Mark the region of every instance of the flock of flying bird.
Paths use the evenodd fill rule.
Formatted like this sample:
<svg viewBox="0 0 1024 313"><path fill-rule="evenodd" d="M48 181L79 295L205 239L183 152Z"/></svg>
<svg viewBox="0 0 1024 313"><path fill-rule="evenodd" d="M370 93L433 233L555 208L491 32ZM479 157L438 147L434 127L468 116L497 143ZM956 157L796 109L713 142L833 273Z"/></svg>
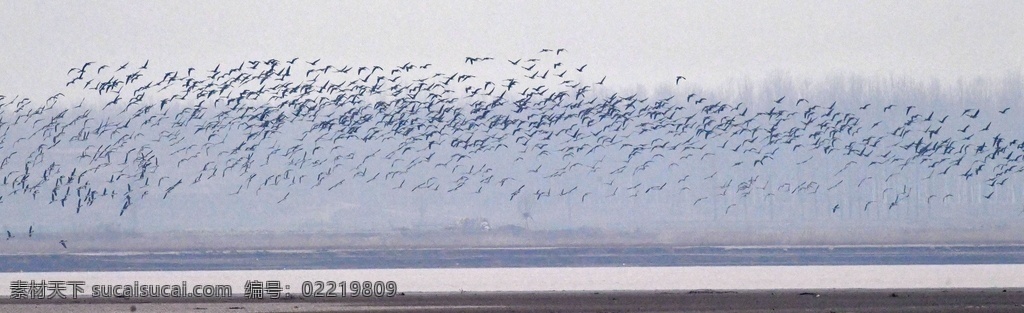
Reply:
<svg viewBox="0 0 1024 313"><path fill-rule="evenodd" d="M465 57L465 71L443 71L430 64L332 66L318 60L254 60L202 69L149 73L149 61L108 66L90 62L69 70L65 90L40 103L19 97L0 96L0 203L19 197L80 213L91 207L119 215L149 201L159 201L215 180L231 187L223 196L246 194L260 196L261 190L280 190L269 202L288 207L291 190L385 187L394 192L484 194L493 203L508 203L527 196L535 201L564 198L581 207L610 198L628 200L660 194L684 195L689 200L670 204L684 210L714 198L750 198L762 203L781 195L801 196L842 187L845 193L881 184L882 194L857 205L831 204L820 208L827 211L893 209L913 196L930 204L960 196L955 193L915 195L916 180L944 176L984 184L987 199L1024 169L1024 142L989 129L993 120L1013 109L972 108L951 114L906 104L840 104L780 94L770 99L749 99L750 103L725 103L691 92L655 97L617 93L603 85L608 76L590 75L586 64L570 64L565 49L545 49L530 58ZM773 177L780 169L799 167L809 162L839 164L825 178L789 181ZM683 91L688 81L681 75L665 81ZM897 185L891 178L922 173ZM726 212L739 204L734 202L718 208ZM484 66L492 72L475 74L473 70ZM724 167L706 165L727 162Z"/></svg>

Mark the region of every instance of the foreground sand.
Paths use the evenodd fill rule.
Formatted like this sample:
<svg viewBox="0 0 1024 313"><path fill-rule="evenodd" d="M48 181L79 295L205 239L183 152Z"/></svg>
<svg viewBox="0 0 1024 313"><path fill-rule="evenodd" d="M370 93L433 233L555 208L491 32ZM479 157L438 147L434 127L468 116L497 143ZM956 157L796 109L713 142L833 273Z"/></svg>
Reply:
<svg viewBox="0 0 1024 313"><path fill-rule="evenodd" d="M57 301L19 301L7 299L0 300L0 311L9 312L354 312L649 312L845 312L1024 312L1024 289L939 289L919 290L900 289L896 290L787 290L765 291L666 291L644 292L611 291L599 292L540 292L518 293L503 292L485 293L407 293L391 298L360 298L306 299L299 298L260 301L235 298L187 302L182 300L126 299L89 299Z"/></svg>

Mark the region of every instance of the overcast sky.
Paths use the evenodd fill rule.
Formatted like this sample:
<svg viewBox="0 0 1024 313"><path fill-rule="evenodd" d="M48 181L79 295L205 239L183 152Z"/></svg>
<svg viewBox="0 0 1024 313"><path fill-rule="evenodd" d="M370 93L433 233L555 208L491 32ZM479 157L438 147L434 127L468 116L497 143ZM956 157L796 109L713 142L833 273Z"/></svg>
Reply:
<svg viewBox="0 0 1024 313"><path fill-rule="evenodd" d="M780 69L802 77L835 72L948 78L1000 75L1009 70L1020 70L1024 61L1024 1L829 1L646 1L589 1L585 2L515 1L492 2L478 1L366 1L362 2L310 1L299 3L176 1L121 2L117 1L0 1L0 94L50 95L63 85L65 70L91 60L110 64L151 59L156 68L179 69L194 66L198 68L256 58L322 58L337 64L401 64L407 62L458 63L466 56L518 57L551 47L566 47L576 58L592 63L592 68L616 79L608 83L631 86L669 83L677 74L708 85L734 77L757 76Z"/></svg>

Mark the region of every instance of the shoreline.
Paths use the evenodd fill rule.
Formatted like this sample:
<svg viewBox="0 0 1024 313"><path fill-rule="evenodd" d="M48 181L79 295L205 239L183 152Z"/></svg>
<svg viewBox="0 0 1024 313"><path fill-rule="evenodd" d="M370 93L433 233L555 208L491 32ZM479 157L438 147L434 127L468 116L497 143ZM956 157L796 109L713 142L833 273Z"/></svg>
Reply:
<svg viewBox="0 0 1024 313"><path fill-rule="evenodd" d="M1004 240L971 239L969 234L937 240L906 240L902 242L866 241L831 241L779 240L745 241L730 237L730 232L689 233L642 233L590 230L538 231L516 232L471 232L449 231L355 233L219 233L197 232L84 234L42 234L28 240L20 239L4 241L5 249L0 255L57 255L71 253L163 253L190 252L279 252L304 251L308 252L382 250L423 250L440 249L453 250L603 248L624 248L649 247L682 249L689 248L713 248L736 249L763 248L795 249L804 248L959 247L1005 247L1024 246L1024 242L1016 232L1008 232ZM67 240L67 248L61 247L58 240Z"/></svg>
<svg viewBox="0 0 1024 313"><path fill-rule="evenodd" d="M85 311L194 312L336 312L359 311L390 312L596 312L660 312L691 311L714 312L771 311L777 312L836 311L883 312L1012 312L1024 309L1024 289L991 289L864 289L846 290L824 289L790 290L674 290L639 292L633 291L549 292L498 292L408 293L390 298L298 298L275 300L251 300L239 298L203 299L88 299L61 301L25 301L0 299L0 309L24 312L81 312Z"/></svg>
<svg viewBox="0 0 1024 313"><path fill-rule="evenodd" d="M0 256L41 256L64 255L95 256L173 255L180 254L225 253L268 253L291 254L331 252L386 251L483 251L498 250L505 251L528 250L587 249L659 248L668 249L710 249L735 250L841 249L878 248L1024 248L1024 243L989 243L985 244L959 243L947 243L869 244L841 244L799 245L782 244L772 245L699 245L664 243L630 243L602 244L589 244L541 245L466 246L420 246L416 245L402 246L344 246L317 248L284 248L278 247L266 248L212 249L188 248L177 250L146 250L138 251L116 250L76 251L55 253L33 252L6 252L0 251Z"/></svg>

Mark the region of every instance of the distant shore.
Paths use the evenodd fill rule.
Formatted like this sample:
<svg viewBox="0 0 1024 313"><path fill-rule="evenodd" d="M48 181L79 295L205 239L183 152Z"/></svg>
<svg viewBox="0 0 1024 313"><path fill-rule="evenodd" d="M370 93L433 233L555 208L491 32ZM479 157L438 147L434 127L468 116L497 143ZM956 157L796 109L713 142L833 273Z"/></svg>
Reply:
<svg viewBox="0 0 1024 313"><path fill-rule="evenodd" d="M888 236L878 236L876 240L849 240L849 234L802 232L785 232L767 229L761 229L736 230L693 229L664 232L620 231L592 228L583 228L559 230L529 229L513 225L503 225L484 230L459 226L429 230L398 229L389 231L354 233L326 232L217 232L191 231L148 233L123 232L91 233L39 234L31 238L24 236L2 242L3 248L0 255L25 254L106 253L122 252L139 253L199 251L318 251L356 249L465 248L619 247L648 246L680 246L697 247L720 246L743 247L757 246L798 247L847 246L969 246L990 245L1005 246L1024 245L1021 235L1022 230L1006 230L1004 238L992 238L990 231L979 229L944 230L940 233L926 230L906 229L861 230L865 232L892 233ZM60 245L59 240L66 240L67 248Z"/></svg>

